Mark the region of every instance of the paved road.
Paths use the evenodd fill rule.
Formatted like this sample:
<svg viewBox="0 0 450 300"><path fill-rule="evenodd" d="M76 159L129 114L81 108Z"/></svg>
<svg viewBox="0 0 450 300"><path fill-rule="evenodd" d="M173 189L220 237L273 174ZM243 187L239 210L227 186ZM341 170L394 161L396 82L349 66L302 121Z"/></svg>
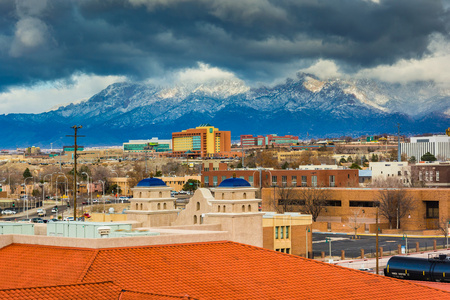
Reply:
<svg viewBox="0 0 450 300"><path fill-rule="evenodd" d="M358 240L352 239L353 235L324 233L313 233L313 249L314 257L320 257L321 251L325 251L325 255L329 256L329 245L324 238L331 237L332 256L341 256L341 250L345 250L346 258L356 258L360 256L360 249L364 249L366 255L370 253L374 253L376 249L376 243L375 236L358 236ZM433 246L433 240L436 240L438 245L446 245L446 239L442 237L438 238L432 237L416 237L408 237L408 249L411 251L415 251L416 246L416 242L419 242L419 246L423 250L431 250ZM389 236L379 235L379 247L383 247L384 254L387 254L391 251L397 250L398 244L405 245L406 241L400 236Z"/></svg>

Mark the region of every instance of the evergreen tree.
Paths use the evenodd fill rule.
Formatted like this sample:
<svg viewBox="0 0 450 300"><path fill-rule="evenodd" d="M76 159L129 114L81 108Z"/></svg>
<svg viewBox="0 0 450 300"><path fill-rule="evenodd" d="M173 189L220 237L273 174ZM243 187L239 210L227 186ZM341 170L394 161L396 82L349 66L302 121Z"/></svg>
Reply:
<svg viewBox="0 0 450 300"><path fill-rule="evenodd" d="M32 175L29 169L30 168L26 168L26 169L23 174L23 178L25 178L32 177Z"/></svg>
<svg viewBox="0 0 450 300"><path fill-rule="evenodd" d="M185 191L194 191L201 186L201 182L198 180L192 179L188 179L188 180L183 186L182 190Z"/></svg>
<svg viewBox="0 0 450 300"><path fill-rule="evenodd" d="M422 161L435 161L437 160L435 156L429 152L428 152L424 154L421 158Z"/></svg>

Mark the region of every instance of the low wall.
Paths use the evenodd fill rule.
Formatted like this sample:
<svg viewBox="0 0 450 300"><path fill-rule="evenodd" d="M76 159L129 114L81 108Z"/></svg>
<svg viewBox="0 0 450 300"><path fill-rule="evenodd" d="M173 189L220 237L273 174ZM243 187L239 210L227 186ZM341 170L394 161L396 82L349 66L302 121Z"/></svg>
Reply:
<svg viewBox="0 0 450 300"><path fill-rule="evenodd" d="M86 220L86 221L93 222L116 222L127 221L127 215L125 214L109 214L97 213L93 213L89 215L91 215L91 218L87 219Z"/></svg>

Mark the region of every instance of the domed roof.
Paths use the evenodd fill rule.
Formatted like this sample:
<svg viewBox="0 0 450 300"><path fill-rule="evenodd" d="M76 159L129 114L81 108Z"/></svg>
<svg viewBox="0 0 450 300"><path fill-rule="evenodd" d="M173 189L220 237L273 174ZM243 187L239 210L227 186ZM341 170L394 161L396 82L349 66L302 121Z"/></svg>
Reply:
<svg viewBox="0 0 450 300"><path fill-rule="evenodd" d="M224 180L220 183L219 187L251 187L250 183L244 179L238 178L230 178Z"/></svg>
<svg viewBox="0 0 450 300"><path fill-rule="evenodd" d="M165 182L162 180L161 179L152 177L153 178L146 178L140 181L137 185L137 187L152 187L163 186L167 186Z"/></svg>

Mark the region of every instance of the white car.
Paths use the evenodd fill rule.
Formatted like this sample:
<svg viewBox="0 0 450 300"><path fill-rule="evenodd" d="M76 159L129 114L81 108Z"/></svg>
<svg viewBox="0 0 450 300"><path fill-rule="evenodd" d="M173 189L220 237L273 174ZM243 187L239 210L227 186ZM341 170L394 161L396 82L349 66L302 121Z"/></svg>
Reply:
<svg viewBox="0 0 450 300"><path fill-rule="evenodd" d="M46 211L43 209L38 209L37 211L37 215L41 217L41 216L45 216L46 215Z"/></svg>
<svg viewBox="0 0 450 300"><path fill-rule="evenodd" d="M3 209L2 214L7 215L17 214L16 213L16 212L12 210L4 210Z"/></svg>

